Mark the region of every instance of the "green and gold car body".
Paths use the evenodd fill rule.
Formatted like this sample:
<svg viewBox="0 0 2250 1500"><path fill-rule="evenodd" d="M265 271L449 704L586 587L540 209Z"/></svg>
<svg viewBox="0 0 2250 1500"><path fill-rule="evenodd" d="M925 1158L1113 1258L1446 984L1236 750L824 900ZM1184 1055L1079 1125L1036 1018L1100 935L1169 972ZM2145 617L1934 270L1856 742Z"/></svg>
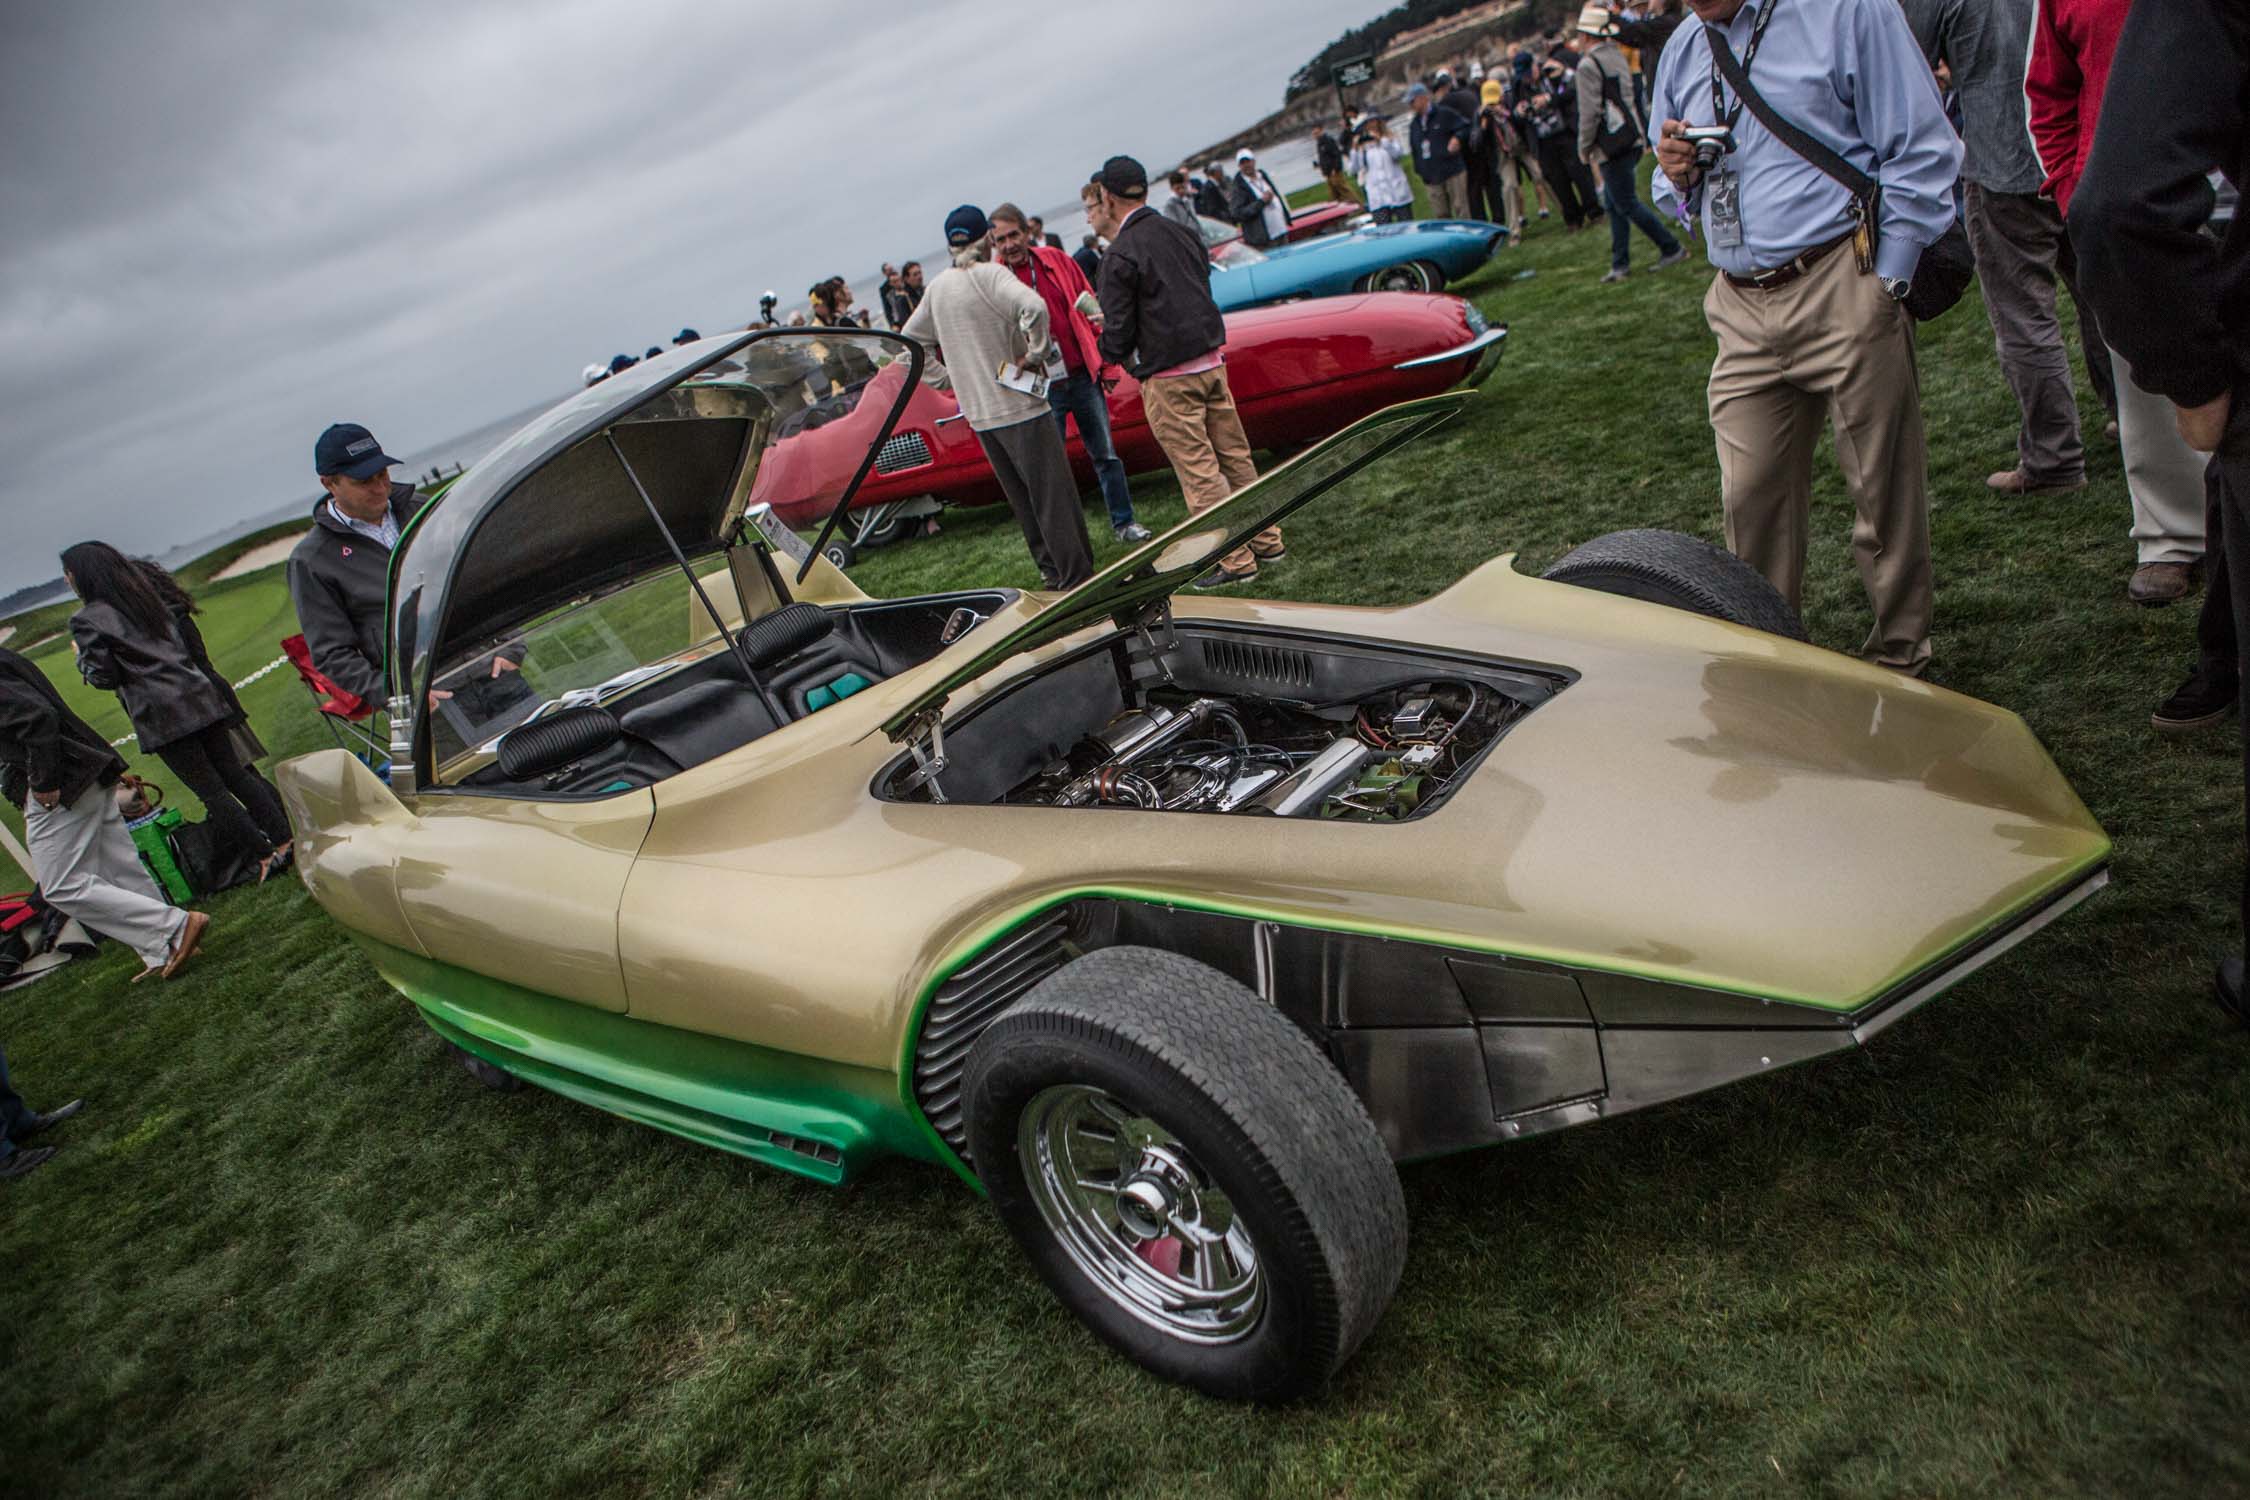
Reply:
<svg viewBox="0 0 2250 1500"><path fill-rule="evenodd" d="M2020 718L1998 707L1746 626L1520 574L1501 556L1416 604L1362 608L1182 594L1179 586L1229 546L1452 415L1461 397L1440 397L1372 416L1060 596L996 590L878 602L750 510L760 458L802 413L805 347L744 337L698 345L574 397L465 476L398 549L391 616L394 768L386 780L340 751L299 757L278 770L308 889L449 1043L537 1085L660 1128L832 1183L889 1154L940 1162L976 1182L961 1126L962 1063L993 1018L1080 955L1120 943L1174 949L1242 982L1307 1031L1366 1105L1394 1160L1433 1156L1587 1122L1861 1044L2101 886L2110 843ZM1434 763L1421 803L1362 818L1384 776L1371 768L1313 815L1072 801L1089 780L1036 746L1143 711L1328 716L1354 764L1378 764L1321 684L1380 684L1403 724L1424 681L1478 744ZM434 690L517 635L546 674L530 725L558 733L602 715L643 725L572 760L508 758L527 725L448 736ZM833 661L789 687L794 656L760 658L744 639L810 605ZM563 663L593 660L660 615L660 647L572 688ZM713 752L703 702L757 731ZM589 633L573 622L605 602L627 623ZM873 357L919 357L871 335Z"/></svg>

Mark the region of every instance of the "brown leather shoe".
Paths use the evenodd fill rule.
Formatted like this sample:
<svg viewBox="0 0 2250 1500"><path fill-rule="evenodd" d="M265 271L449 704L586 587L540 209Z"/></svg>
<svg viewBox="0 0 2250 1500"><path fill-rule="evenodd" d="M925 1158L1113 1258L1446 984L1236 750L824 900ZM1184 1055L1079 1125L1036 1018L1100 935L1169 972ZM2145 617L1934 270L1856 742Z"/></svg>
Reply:
<svg viewBox="0 0 2250 1500"><path fill-rule="evenodd" d="M1997 472L1989 476L1986 482L1989 488L1999 493L2019 495L2041 493L2060 493L2085 489L2088 482L2083 475L2074 480L2058 482L2035 482L2021 467L2011 470Z"/></svg>
<svg viewBox="0 0 2250 1500"><path fill-rule="evenodd" d="M2160 562L2141 564L2134 570L2128 585L2127 595L2132 602L2143 607L2163 607L2192 595L2200 583L2201 566L2199 562Z"/></svg>

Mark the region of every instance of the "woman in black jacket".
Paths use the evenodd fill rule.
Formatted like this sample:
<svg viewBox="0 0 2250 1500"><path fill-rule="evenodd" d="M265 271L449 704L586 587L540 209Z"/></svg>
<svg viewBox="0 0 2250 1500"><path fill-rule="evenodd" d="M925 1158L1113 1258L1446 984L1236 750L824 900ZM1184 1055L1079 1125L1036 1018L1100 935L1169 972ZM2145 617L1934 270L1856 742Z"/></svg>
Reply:
<svg viewBox="0 0 2250 1500"><path fill-rule="evenodd" d="M155 754L203 803L217 836L260 862L260 880L289 863L290 829L278 794L250 762L264 750L248 730L246 714L226 679L215 669L192 617L196 607L182 588L159 565L129 559L105 543L86 541L62 553L66 579L86 605L69 620L80 673L90 686L117 692L144 752Z"/></svg>

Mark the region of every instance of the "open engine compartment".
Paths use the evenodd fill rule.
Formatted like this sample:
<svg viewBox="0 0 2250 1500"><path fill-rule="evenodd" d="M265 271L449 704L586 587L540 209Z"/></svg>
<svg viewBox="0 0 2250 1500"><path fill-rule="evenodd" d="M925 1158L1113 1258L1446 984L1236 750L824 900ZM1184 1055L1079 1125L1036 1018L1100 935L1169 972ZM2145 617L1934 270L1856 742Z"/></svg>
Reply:
<svg viewBox="0 0 2250 1500"><path fill-rule="evenodd" d="M875 788L886 800L1195 812L1393 822L1420 816L1441 804L1511 726L1568 684L1569 674L1554 669L1354 640L1195 622L1115 634L1045 666L946 724L944 770L925 780L911 756L888 767Z"/></svg>

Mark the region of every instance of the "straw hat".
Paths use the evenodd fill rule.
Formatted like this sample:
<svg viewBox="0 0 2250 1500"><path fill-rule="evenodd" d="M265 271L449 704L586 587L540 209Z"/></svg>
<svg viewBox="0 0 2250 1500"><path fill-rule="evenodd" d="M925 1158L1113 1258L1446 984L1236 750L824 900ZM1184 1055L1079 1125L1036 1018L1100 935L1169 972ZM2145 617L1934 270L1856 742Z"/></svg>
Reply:
<svg viewBox="0 0 2250 1500"><path fill-rule="evenodd" d="M1581 10L1577 24L1577 30L1582 33L1598 36L1610 35L1612 28L1611 12L1608 7L1597 4L1586 4Z"/></svg>

